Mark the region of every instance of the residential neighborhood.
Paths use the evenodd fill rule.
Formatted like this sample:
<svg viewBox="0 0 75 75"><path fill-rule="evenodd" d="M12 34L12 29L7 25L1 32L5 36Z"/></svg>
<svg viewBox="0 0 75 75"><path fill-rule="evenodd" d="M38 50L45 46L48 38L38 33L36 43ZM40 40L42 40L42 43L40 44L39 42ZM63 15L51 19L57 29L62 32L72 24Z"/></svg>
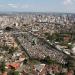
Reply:
<svg viewBox="0 0 75 75"><path fill-rule="evenodd" d="M75 29L74 31L75 25L75 19L74 14L59 14L37 13L15 13L11 14L0 14L0 75L75 75L75 40Z"/></svg>

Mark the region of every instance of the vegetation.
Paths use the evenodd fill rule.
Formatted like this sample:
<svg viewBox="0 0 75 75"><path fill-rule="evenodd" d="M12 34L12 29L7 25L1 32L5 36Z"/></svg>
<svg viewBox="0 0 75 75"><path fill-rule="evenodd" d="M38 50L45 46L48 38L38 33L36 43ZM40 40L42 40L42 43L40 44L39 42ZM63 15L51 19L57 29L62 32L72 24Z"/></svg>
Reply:
<svg viewBox="0 0 75 75"><path fill-rule="evenodd" d="M41 62L40 61L35 59L31 59L30 62L32 62L34 64L40 64Z"/></svg>
<svg viewBox="0 0 75 75"><path fill-rule="evenodd" d="M0 46L0 47L2 50L9 51L9 53L12 53L16 51L17 49L18 51L18 47L13 48L15 47L10 47L6 45L2 45L4 46Z"/></svg>
<svg viewBox="0 0 75 75"><path fill-rule="evenodd" d="M51 41L52 40L52 36L48 33L45 33L46 39L50 40Z"/></svg>
<svg viewBox="0 0 75 75"><path fill-rule="evenodd" d="M35 45L35 40L33 40L32 43L32 45Z"/></svg>
<svg viewBox="0 0 75 75"><path fill-rule="evenodd" d="M19 72L14 70L10 70L7 74L8 75L19 75Z"/></svg>
<svg viewBox="0 0 75 75"><path fill-rule="evenodd" d="M28 60L26 58L23 62L23 64L27 64Z"/></svg>
<svg viewBox="0 0 75 75"><path fill-rule="evenodd" d="M4 50L8 51L9 49L9 47L7 46L2 46L3 50Z"/></svg>
<svg viewBox="0 0 75 75"><path fill-rule="evenodd" d="M19 75L19 73L20 72L16 71L15 70L14 75Z"/></svg>
<svg viewBox="0 0 75 75"><path fill-rule="evenodd" d="M56 41L60 42L63 41L63 37L62 36L61 38L59 33L53 33L51 36L49 33L45 33L46 39L52 41Z"/></svg>
<svg viewBox="0 0 75 75"><path fill-rule="evenodd" d="M9 54L13 54L17 49L18 48L10 47L8 51L9 51Z"/></svg>
<svg viewBox="0 0 75 75"><path fill-rule="evenodd" d="M74 64L75 60L73 58L69 57L68 56L65 60L68 62L63 66L69 69L73 69L75 67Z"/></svg>
<svg viewBox="0 0 75 75"><path fill-rule="evenodd" d="M11 31L13 29L10 27L6 27L5 30L7 31Z"/></svg>
<svg viewBox="0 0 75 75"><path fill-rule="evenodd" d="M0 66L0 70L2 73L6 70L5 67L5 62L2 62Z"/></svg>
<svg viewBox="0 0 75 75"><path fill-rule="evenodd" d="M50 65L51 64L58 64L55 60L51 60L49 56L45 57L45 58L40 60L40 62Z"/></svg>

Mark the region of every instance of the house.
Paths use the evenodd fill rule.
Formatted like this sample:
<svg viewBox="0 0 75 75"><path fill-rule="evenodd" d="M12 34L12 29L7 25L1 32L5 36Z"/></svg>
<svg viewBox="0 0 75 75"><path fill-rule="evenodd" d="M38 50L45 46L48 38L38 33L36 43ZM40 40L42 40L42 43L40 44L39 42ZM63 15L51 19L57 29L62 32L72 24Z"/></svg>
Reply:
<svg viewBox="0 0 75 75"><path fill-rule="evenodd" d="M36 64L38 65L34 65L35 70L38 74L39 75L45 75L46 73L46 65L44 64Z"/></svg>
<svg viewBox="0 0 75 75"><path fill-rule="evenodd" d="M66 75L74 75L74 74L73 70L69 70Z"/></svg>
<svg viewBox="0 0 75 75"><path fill-rule="evenodd" d="M11 63L13 64L9 64L6 66L10 69L12 67L16 69L18 69L20 67L20 63Z"/></svg>
<svg viewBox="0 0 75 75"><path fill-rule="evenodd" d="M1 75L7 75L7 72L5 72Z"/></svg>

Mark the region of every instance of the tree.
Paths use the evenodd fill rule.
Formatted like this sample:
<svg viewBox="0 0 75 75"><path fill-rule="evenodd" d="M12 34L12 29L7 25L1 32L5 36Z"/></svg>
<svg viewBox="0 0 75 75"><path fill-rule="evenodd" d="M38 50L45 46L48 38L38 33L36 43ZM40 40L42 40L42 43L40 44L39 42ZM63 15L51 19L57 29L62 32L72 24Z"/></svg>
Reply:
<svg viewBox="0 0 75 75"><path fill-rule="evenodd" d="M9 49L9 53L12 54L16 51L16 48L12 47L10 48Z"/></svg>
<svg viewBox="0 0 75 75"><path fill-rule="evenodd" d="M28 61L26 58L23 62L23 64L27 64L27 60Z"/></svg>
<svg viewBox="0 0 75 75"><path fill-rule="evenodd" d="M46 39L51 41L52 40L52 36L48 33L45 33Z"/></svg>
<svg viewBox="0 0 75 75"><path fill-rule="evenodd" d="M6 44L6 46L3 46L2 48L7 51L9 50L9 48Z"/></svg>
<svg viewBox="0 0 75 75"><path fill-rule="evenodd" d="M6 74L9 75L14 75L14 71L12 70L11 70Z"/></svg>
<svg viewBox="0 0 75 75"><path fill-rule="evenodd" d="M6 70L5 67L5 62L2 62L1 65L0 69L2 73Z"/></svg>
<svg viewBox="0 0 75 75"><path fill-rule="evenodd" d="M55 63L55 61L51 60L49 56L45 57L45 58L41 60L41 62L49 65Z"/></svg>
<svg viewBox="0 0 75 75"><path fill-rule="evenodd" d="M19 72L14 70L10 70L7 74L8 75L19 75Z"/></svg>
<svg viewBox="0 0 75 75"><path fill-rule="evenodd" d="M14 75L19 75L19 72L18 71L14 71Z"/></svg>
<svg viewBox="0 0 75 75"><path fill-rule="evenodd" d="M5 30L8 31L12 30L12 28L10 27L6 27Z"/></svg>
<svg viewBox="0 0 75 75"><path fill-rule="evenodd" d="M75 63L74 65L75 60L73 58L69 57L68 57L65 59L67 63L65 65L66 68L70 69L75 67Z"/></svg>

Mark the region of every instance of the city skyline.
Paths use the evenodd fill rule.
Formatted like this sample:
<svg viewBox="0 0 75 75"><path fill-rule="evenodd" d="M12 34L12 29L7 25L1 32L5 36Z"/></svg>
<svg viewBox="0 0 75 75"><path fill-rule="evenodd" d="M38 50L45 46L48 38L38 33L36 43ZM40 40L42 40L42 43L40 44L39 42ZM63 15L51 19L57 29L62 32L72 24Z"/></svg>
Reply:
<svg viewBox="0 0 75 75"><path fill-rule="evenodd" d="M71 13L75 13L75 0L18 0L20 1L16 0L10 0L12 1L8 0L1 0L0 3L0 11L5 12L9 11L13 12L11 11L24 12L62 12Z"/></svg>

